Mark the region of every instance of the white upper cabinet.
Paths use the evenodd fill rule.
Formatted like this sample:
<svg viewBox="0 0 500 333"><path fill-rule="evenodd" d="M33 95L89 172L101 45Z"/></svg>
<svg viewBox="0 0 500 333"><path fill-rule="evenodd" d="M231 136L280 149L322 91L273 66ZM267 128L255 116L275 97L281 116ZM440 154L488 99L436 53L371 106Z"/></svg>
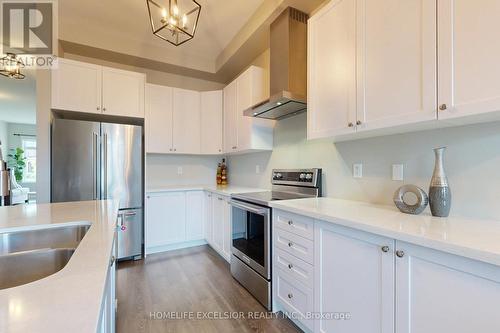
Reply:
<svg viewBox="0 0 500 333"><path fill-rule="evenodd" d="M223 95L222 91L209 91L207 92L201 92L201 150L202 154L223 154Z"/></svg>
<svg viewBox="0 0 500 333"><path fill-rule="evenodd" d="M334 137L364 131L387 128L414 123L436 120L437 101L436 62L436 0L410 0L406 1L392 0L371 1L363 0L340 0L330 2L309 20L308 63L308 139Z"/></svg>
<svg viewBox="0 0 500 333"><path fill-rule="evenodd" d="M375 1L357 0L358 10L357 73L357 131L371 130L437 119L436 56L436 0L381 0Z"/></svg>
<svg viewBox="0 0 500 333"><path fill-rule="evenodd" d="M225 133L225 147L227 153L233 153L249 151L259 151L272 150L273 146L273 132L275 121L249 117L242 115L244 110L268 98L269 92L265 70L259 67L251 66L224 89L224 105L225 109L224 113L225 117L224 123Z"/></svg>
<svg viewBox="0 0 500 333"><path fill-rule="evenodd" d="M118 116L122 116L140 118L144 118L144 100L145 78L143 74L111 68L103 67L102 78L102 108L103 114Z"/></svg>
<svg viewBox="0 0 500 333"><path fill-rule="evenodd" d="M237 82L233 81L228 85L224 88L223 92L224 98L224 152L231 152L236 150L238 146L238 135L237 116Z"/></svg>
<svg viewBox="0 0 500 333"><path fill-rule="evenodd" d="M90 113L101 113L101 87L102 67L96 65L59 58L57 62L58 64L57 68L52 70L52 108L60 110L75 111Z"/></svg>
<svg viewBox="0 0 500 333"><path fill-rule="evenodd" d="M498 63L500 56L500 44L498 40L498 32L500 28L500 1L494 0L438 0L438 40L439 56L438 60L439 76L439 119L446 119L478 114L482 114L494 111L500 111L500 67Z"/></svg>
<svg viewBox="0 0 500 333"><path fill-rule="evenodd" d="M146 84L146 114L145 121L146 143L146 151L149 153L168 153L172 152L173 124L173 89L169 87L150 84Z"/></svg>
<svg viewBox="0 0 500 333"><path fill-rule="evenodd" d="M52 70L52 108L60 110L102 114L139 118L144 118L145 100L144 96L145 84L145 74L133 72L99 66L66 59L58 59L58 67Z"/></svg>
<svg viewBox="0 0 500 333"><path fill-rule="evenodd" d="M200 115L200 93L196 91L181 89L177 88L173 88L173 152L180 154L200 154L201 150L200 134L201 130Z"/></svg>
<svg viewBox="0 0 500 333"><path fill-rule="evenodd" d="M347 133L355 132L356 112L356 0L340 0L330 2L308 21L308 139L334 136Z"/></svg>

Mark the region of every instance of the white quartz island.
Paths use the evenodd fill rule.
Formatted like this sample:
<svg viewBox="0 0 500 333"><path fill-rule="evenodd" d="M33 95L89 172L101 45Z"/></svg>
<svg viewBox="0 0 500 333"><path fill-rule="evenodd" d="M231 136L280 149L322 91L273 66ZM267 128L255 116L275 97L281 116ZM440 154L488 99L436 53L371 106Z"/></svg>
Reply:
<svg viewBox="0 0 500 333"><path fill-rule="evenodd" d="M19 333L33 333L40 332L61 333L94 332L98 331L101 309L112 252L118 208L117 201L88 201L86 202L28 205L0 208L0 234L15 231L55 228L68 225L91 224L90 228L66 266L60 271L43 279L24 285L8 289L0 290L0 332Z"/></svg>

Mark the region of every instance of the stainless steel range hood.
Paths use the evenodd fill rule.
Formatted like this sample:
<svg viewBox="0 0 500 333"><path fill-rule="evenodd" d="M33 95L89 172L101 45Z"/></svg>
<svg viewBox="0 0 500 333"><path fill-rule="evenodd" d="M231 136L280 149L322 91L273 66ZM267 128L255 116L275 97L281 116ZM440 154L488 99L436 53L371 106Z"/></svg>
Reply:
<svg viewBox="0 0 500 333"><path fill-rule="evenodd" d="M245 116L279 120L297 114L307 111L307 23L308 15L293 8L289 7L271 24L270 43L270 98L244 111Z"/></svg>

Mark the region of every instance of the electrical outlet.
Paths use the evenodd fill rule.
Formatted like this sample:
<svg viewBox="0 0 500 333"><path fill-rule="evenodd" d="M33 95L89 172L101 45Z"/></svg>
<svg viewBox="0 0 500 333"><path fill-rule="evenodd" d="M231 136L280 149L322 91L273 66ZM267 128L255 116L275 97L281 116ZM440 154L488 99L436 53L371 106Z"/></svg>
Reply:
<svg viewBox="0 0 500 333"><path fill-rule="evenodd" d="M256 169L255 170L256 174L260 174L261 170L260 169L260 165L256 165Z"/></svg>
<svg viewBox="0 0 500 333"><path fill-rule="evenodd" d="M392 180L397 181L403 181L404 179L404 165L402 164L393 164L392 167Z"/></svg>
<svg viewBox="0 0 500 333"><path fill-rule="evenodd" d="M177 174L180 175L184 174L183 173L183 167L182 166L178 166L177 170Z"/></svg>
<svg viewBox="0 0 500 333"><path fill-rule="evenodd" d="M363 176L363 165L360 163L355 163L357 164L353 164L353 178L362 178Z"/></svg>

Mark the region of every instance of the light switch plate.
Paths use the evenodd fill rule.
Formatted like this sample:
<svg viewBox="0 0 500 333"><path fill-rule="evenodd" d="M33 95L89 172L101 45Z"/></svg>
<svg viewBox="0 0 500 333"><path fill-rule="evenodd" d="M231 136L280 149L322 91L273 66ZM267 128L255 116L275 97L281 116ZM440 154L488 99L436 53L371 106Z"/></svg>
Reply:
<svg viewBox="0 0 500 333"><path fill-rule="evenodd" d="M178 166L177 170L177 174L180 175L184 174L183 173L183 167L182 166Z"/></svg>
<svg viewBox="0 0 500 333"><path fill-rule="evenodd" d="M360 163L355 163L357 164L353 164L353 178L362 178L363 176L363 165Z"/></svg>
<svg viewBox="0 0 500 333"><path fill-rule="evenodd" d="M393 164L392 167L392 180L397 181L403 181L404 179L404 165L402 164Z"/></svg>

